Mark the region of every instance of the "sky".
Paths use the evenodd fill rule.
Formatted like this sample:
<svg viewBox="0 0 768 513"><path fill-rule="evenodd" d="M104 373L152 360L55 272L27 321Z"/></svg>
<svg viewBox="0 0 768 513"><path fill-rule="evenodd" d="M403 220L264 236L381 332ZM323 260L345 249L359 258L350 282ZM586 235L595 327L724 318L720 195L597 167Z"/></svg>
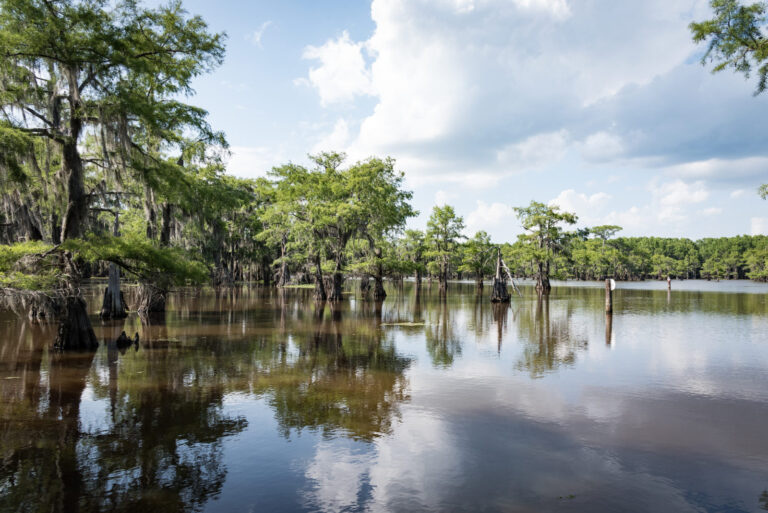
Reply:
<svg viewBox="0 0 768 513"><path fill-rule="evenodd" d="M627 237L647 235L696 238L768 233L768 202L761 200L755 190L768 179L768 94L754 96L756 81L729 71L714 74L700 63L704 48L693 43L687 24L711 17L708 1L692 0L397 0L281 1L185 0L185 9L206 19L211 30L228 34L224 65L194 81L196 95L188 101L208 110L213 127L225 132L232 152L226 172L243 177L264 176L273 165L307 162L307 155L323 151L344 151L350 163L372 156L395 158L420 214L408 224L423 229L434 205L451 204L465 221L467 236L484 229L497 242L512 240L522 231L512 208L537 200L578 214L580 227L618 223Z"/></svg>

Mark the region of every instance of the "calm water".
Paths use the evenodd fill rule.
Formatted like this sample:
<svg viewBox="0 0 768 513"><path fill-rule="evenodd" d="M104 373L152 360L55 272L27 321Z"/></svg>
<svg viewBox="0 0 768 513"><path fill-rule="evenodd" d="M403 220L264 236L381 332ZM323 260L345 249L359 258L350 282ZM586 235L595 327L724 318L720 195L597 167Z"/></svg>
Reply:
<svg viewBox="0 0 768 513"><path fill-rule="evenodd" d="M100 340L113 340L122 329L141 334L140 346L119 350L103 343L96 354L61 355L49 351L56 327L31 325L0 313L0 511L586 511L760 511L768 506L768 287L744 282L676 282L669 296L662 283L619 284L610 331L603 313L603 291L596 287L556 286L549 301L537 302L530 287L508 307L492 307L485 295L477 299L472 284L454 284L447 302L440 303L435 288L416 297L409 283L380 306L351 299L340 305L315 306L306 290L185 291L172 297L166 319L147 327L134 318L107 325L93 318ZM95 311L99 292L92 289L88 305Z"/></svg>

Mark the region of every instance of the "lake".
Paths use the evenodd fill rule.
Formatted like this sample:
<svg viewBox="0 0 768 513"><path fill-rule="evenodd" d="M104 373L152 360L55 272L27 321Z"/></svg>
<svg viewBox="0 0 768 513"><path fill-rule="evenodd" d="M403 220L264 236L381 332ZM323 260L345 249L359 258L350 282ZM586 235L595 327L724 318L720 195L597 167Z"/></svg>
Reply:
<svg viewBox="0 0 768 513"><path fill-rule="evenodd" d="M0 511L583 511L760 511L768 508L768 286L752 282L674 282L670 294L662 282L618 283L610 325L605 321L603 283L555 283L549 300L538 301L530 284L507 306L494 306L469 283L450 283L448 299L440 301L436 283L417 294L411 282L399 291L387 282L389 296L383 304L355 300L353 292L339 305L313 303L310 290L249 288L182 290L170 295L166 317L143 325L135 315L115 323L92 318L100 341L114 340L122 330L140 335L139 345L120 349L104 342L95 353L58 354L50 350L57 326L31 324L8 312L0 313L0 425L1 430ZM101 285L86 289L90 311L100 307Z"/></svg>

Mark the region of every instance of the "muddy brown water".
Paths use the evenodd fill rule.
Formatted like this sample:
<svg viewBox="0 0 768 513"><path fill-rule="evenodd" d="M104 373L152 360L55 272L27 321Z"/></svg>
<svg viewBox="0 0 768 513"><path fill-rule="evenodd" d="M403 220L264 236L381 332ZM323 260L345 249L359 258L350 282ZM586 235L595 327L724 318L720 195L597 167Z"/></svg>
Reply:
<svg viewBox="0 0 768 513"><path fill-rule="evenodd" d="M315 305L308 290L278 291L244 287L226 290L178 291L171 296L167 315L147 326L133 315L121 322L93 321L101 346L95 354L59 354L49 350L56 326L32 325L8 312L0 313L0 511L719 511L759 511L768 508L768 286L745 282L689 282L675 283L669 295L665 283L618 284L610 330L606 325L602 284L556 284L548 301L537 301L530 285L507 307L494 307L469 284L452 283L446 302L425 284L420 295L407 283L401 291L387 285L390 296L382 305L357 300L351 293L341 305ZM108 343L123 330L141 335L139 345L119 349ZM101 288L87 288L89 309L98 309Z"/></svg>

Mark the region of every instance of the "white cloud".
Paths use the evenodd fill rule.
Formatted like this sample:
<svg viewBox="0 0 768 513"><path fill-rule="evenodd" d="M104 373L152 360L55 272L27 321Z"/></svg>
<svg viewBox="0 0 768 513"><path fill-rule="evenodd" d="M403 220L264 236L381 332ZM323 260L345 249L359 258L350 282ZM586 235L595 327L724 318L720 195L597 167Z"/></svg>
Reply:
<svg viewBox="0 0 768 513"><path fill-rule="evenodd" d="M351 42L348 32L344 31L336 40L330 40L320 47L308 46L304 49L303 58L311 60L320 60L320 65L309 70L308 79L300 79L295 83L302 84L309 84L317 89L322 105L326 106L335 103L352 101L357 95L369 95L373 93L373 89L370 73L367 69L362 51L364 44Z"/></svg>
<svg viewBox="0 0 768 513"><path fill-rule="evenodd" d="M563 191L555 198L548 202L550 206L555 205L559 206L562 211L572 212L577 214L581 219L587 219L594 210L604 204L611 196L606 193L600 192L589 195L582 193L578 193L572 189L568 189Z"/></svg>
<svg viewBox="0 0 768 513"><path fill-rule="evenodd" d="M249 37L249 39L252 43L262 49L262 39L264 34L268 27L272 25L273 21L269 20L262 23L257 30L254 31Z"/></svg>
<svg viewBox="0 0 768 513"><path fill-rule="evenodd" d="M560 131L538 134L531 136L520 142L507 145L497 152L496 159L501 165L517 169L540 166L544 164L556 162L563 158L568 144L568 133L565 129Z"/></svg>
<svg viewBox="0 0 768 513"><path fill-rule="evenodd" d="M731 197L729 198L736 199L741 197L747 192L743 189L736 189L731 192L729 196Z"/></svg>
<svg viewBox="0 0 768 513"><path fill-rule="evenodd" d="M714 216L719 215L722 213L723 209L719 207L708 207L710 208L703 209L699 211L700 214L704 216Z"/></svg>
<svg viewBox="0 0 768 513"><path fill-rule="evenodd" d="M762 217L751 217L751 235L768 235L768 218Z"/></svg>
<svg viewBox="0 0 768 513"><path fill-rule="evenodd" d="M230 149L231 155L226 166L228 173L240 177L251 178L265 176L268 171L274 166L282 165L286 160L278 153L274 153L272 149L264 147L232 146Z"/></svg>
<svg viewBox="0 0 768 513"><path fill-rule="evenodd" d="M516 226L519 224L515 213L512 206L503 203L495 202L490 204L478 199L476 208L466 216L466 234L470 236L474 235L477 231L482 230L492 233L495 228L512 224Z"/></svg>
<svg viewBox="0 0 768 513"><path fill-rule="evenodd" d="M454 199L458 196L454 193L450 193L443 190L437 190L434 196L434 204L438 206L443 206L449 203L450 199Z"/></svg>
<svg viewBox="0 0 768 513"><path fill-rule="evenodd" d="M572 13L566 0L513 0L514 4L523 10L539 11L544 12L560 20L567 18Z"/></svg>
<svg viewBox="0 0 768 513"><path fill-rule="evenodd" d="M343 118L339 118L334 125L332 132L321 138L312 148L312 153L316 153L326 151L343 151L349 142L350 136L349 128L347 123Z"/></svg>
<svg viewBox="0 0 768 513"><path fill-rule="evenodd" d="M605 131L600 131L589 135L582 144L581 153L587 161L600 162L612 160L622 155L624 149L624 145L621 138L617 135L609 133Z"/></svg>
<svg viewBox="0 0 768 513"><path fill-rule="evenodd" d="M676 180L671 182L667 182L657 185L651 185L651 191L658 201L663 207L676 207L682 205L698 203L705 201L709 196L709 192L702 181L698 181L693 183L688 183L681 180Z"/></svg>
<svg viewBox="0 0 768 513"><path fill-rule="evenodd" d="M665 169L667 174L685 179L718 179L725 178L731 180L742 178L757 178L765 175L768 170L768 157L750 157L734 159L713 158L705 160L689 162L672 166Z"/></svg>

